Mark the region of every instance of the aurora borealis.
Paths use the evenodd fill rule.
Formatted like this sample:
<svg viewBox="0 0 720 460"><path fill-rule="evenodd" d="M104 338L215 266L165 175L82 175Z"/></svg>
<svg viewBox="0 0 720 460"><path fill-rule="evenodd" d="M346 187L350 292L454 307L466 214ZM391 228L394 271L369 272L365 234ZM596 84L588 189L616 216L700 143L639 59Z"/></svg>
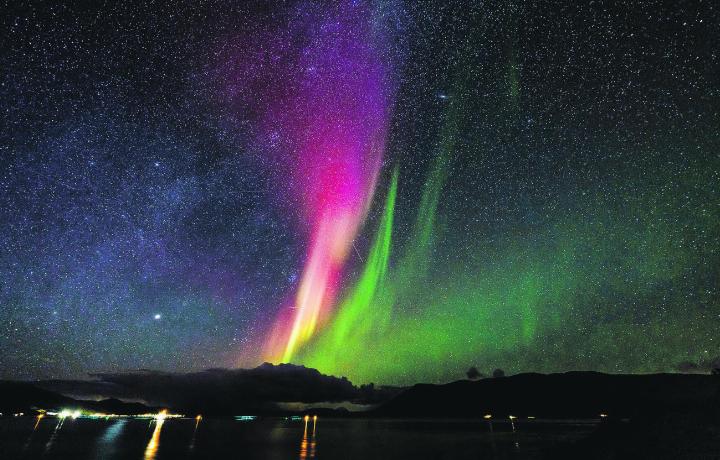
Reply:
<svg viewBox="0 0 720 460"><path fill-rule="evenodd" d="M332 7L299 5L295 21L275 33L285 34L287 28L308 41L298 50L286 51L280 43L276 50L271 44L261 55L241 58L242 73L261 78L269 71L278 71L285 78L251 93L251 106L268 99L284 89L284 96L258 107L257 112L264 113L263 140L270 153L288 157L291 186L288 192L298 196L307 237L307 254L295 299L291 303L290 319L282 316L269 339L268 354L277 359L290 360L297 347L309 339L331 312L342 275L342 270L372 197L383 156L392 95L390 79L380 49L373 43L383 34L371 29L369 12L363 5L341 3ZM278 56L279 63L262 66L267 54ZM288 80L296 83L290 90L286 88Z"/></svg>
<svg viewBox="0 0 720 460"><path fill-rule="evenodd" d="M720 17L713 3L641 1L618 6L604 2L421 2L368 0L227 2L219 0L163 7L134 1L106 7L16 4L3 15L3 27L12 39L1 50L0 109L0 378L73 378L93 372L146 368L183 371L289 361L361 383L400 384L453 381L473 365L486 374L498 367L509 373L586 369L610 372L703 371L720 356L720 268Z"/></svg>

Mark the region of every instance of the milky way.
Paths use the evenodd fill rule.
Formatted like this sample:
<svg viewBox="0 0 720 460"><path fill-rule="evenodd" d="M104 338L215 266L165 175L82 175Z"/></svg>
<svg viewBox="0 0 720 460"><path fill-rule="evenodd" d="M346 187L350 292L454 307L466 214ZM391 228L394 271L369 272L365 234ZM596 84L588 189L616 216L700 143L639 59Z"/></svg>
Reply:
<svg viewBox="0 0 720 460"><path fill-rule="evenodd" d="M289 360L361 382L405 383L459 379L471 365L486 373L499 366L508 372L586 369L615 372L704 371L718 356L720 253L720 91L720 19L714 3L641 1L622 5L570 2L472 2L346 1L240 2L210 1L167 5L127 2L104 6L12 5L3 14L0 52L0 378L82 377L87 372L151 368L182 371Z"/></svg>

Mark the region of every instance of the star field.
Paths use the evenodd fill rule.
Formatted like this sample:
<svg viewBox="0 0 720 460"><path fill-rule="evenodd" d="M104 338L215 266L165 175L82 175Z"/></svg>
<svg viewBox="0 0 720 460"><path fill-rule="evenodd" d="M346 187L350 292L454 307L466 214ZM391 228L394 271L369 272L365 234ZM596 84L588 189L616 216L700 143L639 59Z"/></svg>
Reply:
<svg viewBox="0 0 720 460"><path fill-rule="evenodd" d="M284 357L357 382L404 383L458 379L471 364L486 373L499 366L509 372L584 369L615 372L703 370L718 357L720 237L720 15L714 2L615 2L343 1L334 3L345 16L322 2L217 1L44 4L17 1L3 9L0 61L0 378L80 377L89 372L147 368L182 371L258 364L268 358L262 348L304 284L318 222L342 205L354 211L356 228L343 227L343 256L328 274L337 277L337 288L323 295L320 326ZM324 117L348 128L333 134L334 146L370 145L368 139L382 136L382 147L347 157L321 149L328 124L307 122ZM356 175L326 175L336 159ZM358 177L351 198L336 199Z"/></svg>

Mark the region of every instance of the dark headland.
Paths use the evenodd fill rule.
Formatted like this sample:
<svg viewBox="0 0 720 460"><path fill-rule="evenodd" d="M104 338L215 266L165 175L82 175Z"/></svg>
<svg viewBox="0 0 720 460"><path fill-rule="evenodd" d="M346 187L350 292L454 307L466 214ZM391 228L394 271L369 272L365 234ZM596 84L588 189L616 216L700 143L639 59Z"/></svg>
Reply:
<svg viewBox="0 0 720 460"><path fill-rule="evenodd" d="M80 400L65 396L59 393L40 388L31 383L14 381L0 381L0 414L8 416L21 413L31 415L40 411L59 411L66 408L80 409L90 412L96 412L131 415L157 412L158 408L151 407L137 402L127 402L114 398L108 398L97 400Z"/></svg>

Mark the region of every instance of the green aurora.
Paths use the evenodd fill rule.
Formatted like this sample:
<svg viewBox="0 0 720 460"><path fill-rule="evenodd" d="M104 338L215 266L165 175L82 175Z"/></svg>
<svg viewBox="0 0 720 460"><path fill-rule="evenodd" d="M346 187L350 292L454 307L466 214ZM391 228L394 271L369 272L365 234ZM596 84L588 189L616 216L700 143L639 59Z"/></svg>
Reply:
<svg viewBox="0 0 720 460"><path fill-rule="evenodd" d="M649 162L626 172L628 181L615 186L628 189L619 198L589 191L573 211L552 216L540 234L509 234L491 243L478 240L474 248L450 263L442 263L444 228L438 220L438 211L457 139L456 115L451 113L440 143L439 154L424 189L412 235L398 257L393 255L393 219L398 185L397 168L393 174L385 200L384 210L362 274L346 292L333 320L292 360L327 373L346 376L355 382L403 384L419 381L444 381L460 377L471 364L488 374L497 366L509 372L532 370L547 372L586 369L614 372L650 372L674 370L679 362L703 363L716 357L719 348L713 340L720 305L713 291L717 283L718 249L719 222L716 157L685 168L683 172L660 170ZM458 373L449 376L446 369L455 367Z"/></svg>
<svg viewBox="0 0 720 460"><path fill-rule="evenodd" d="M456 222L447 222L449 215L462 214L466 205L452 187L463 179L457 173L472 159L493 157L486 140L494 136L501 145L522 149L525 138L521 106L521 66L516 55L517 24L512 20L505 46L506 66L497 70L497 92L505 94L505 104L487 108L473 91L473 69L481 68L471 47L458 50L455 85L438 138L435 164L430 168L409 238L401 242L393 231L396 198L403 196L402 178L394 171L366 263L357 280L349 285L330 323L294 357L293 361L333 375L345 375L355 383L410 384L420 381L441 382L462 378L470 365L489 375L497 366L508 372L588 370L621 373L676 371L680 363L706 364L720 357L720 345L715 337L720 323L720 186L720 160L717 136L708 136L707 127L698 126L692 134L676 132L672 124L642 138L637 132L623 137L598 129L589 145L626 161L601 165L572 198L548 214L540 225L512 228L500 235L484 235L480 226L464 229ZM493 132L482 132L469 125L483 119L498 120ZM560 145L576 141L562 137Z"/></svg>

